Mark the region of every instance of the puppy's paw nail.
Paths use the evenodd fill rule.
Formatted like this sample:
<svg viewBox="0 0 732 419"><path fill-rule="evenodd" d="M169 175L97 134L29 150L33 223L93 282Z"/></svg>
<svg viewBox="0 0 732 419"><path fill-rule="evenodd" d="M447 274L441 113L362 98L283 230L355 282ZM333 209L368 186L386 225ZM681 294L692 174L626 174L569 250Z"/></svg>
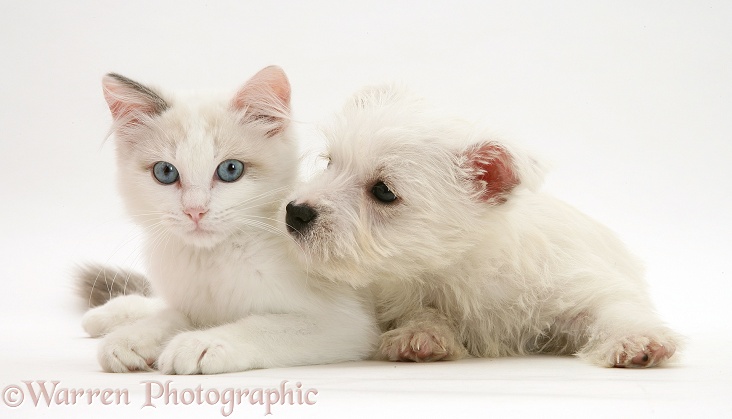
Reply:
<svg viewBox="0 0 732 419"><path fill-rule="evenodd" d="M672 356L675 351L674 345L666 345L654 341L644 337L627 338L622 344L621 348L615 356L615 363L613 366L617 368L641 368L652 367L660 364Z"/></svg>
<svg viewBox="0 0 732 419"><path fill-rule="evenodd" d="M426 362L437 361L445 358L451 353L446 348L445 339L432 333L420 330L406 329L397 329L382 336L381 351L385 358L393 361L418 362ZM458 348L454 353L460 353Z"/></svg>

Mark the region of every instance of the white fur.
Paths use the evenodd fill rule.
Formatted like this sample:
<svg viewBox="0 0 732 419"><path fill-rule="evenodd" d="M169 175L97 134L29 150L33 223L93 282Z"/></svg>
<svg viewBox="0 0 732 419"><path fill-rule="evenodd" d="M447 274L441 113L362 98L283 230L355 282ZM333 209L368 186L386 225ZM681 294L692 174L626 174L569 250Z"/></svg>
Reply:
<svg viewBox="0 0 732 419"><path fill-rule="evenodd" d="M372 288L378 305L377 316L382 327L381 356L388 359L424 361L472 356L491 357L539 352L578 355L602 366L639 367L656 365L674 354L680 338L659 320L647 295L641 265L608 229L566 204L538 191L543 173L535 160L522 150L489 137L466 122L432 110L422 100L395 86L371 88L358 93L323 131L328 141L329 169L299 188L291 197L295 205L308 205L318 212L308 229L292 233L306 253L302 260L315 273L326 278ZM490 143L505 151L519 184L503 196L485 198L491 182L481 181L476 150ZM390 205L377 201L370 190L380 180L399 198Z"/></svg>
<svg viewBox="0 0 732 419"><path fill-rule="evenodd" d="M103 306L96 307L89 310L85 313L82 319L82 328L92 337L100 337L106 335L116 328L120 326L134 323L142 319L154 315L166 307L165 303L158 299L150 298L133 294L122 297L112 299Z"/></svg>
<svg viewBox="0 0 732 419"><path fill-rule="evenodd" d="M370 306L349 286L317 283L286 253L288 237L277 229L276 210L289 190L297 169L297 150L289 136L286 118L289 114L289 84L280 69L268 68L255 75L231 100L212 100L206 97L178 98L165 94L166 109L159 114L146 95L113 77L105 78L105 95L114 116L120 189L130 215L145 230L148 273L155 294L165 300L165 308L133 296L120 297L87 314L83 325L92 336L109 332L100 346L99 359L104 370L118 372L145 370L155 366L167 374L219 373L257 368L338 362L366 358L373 350L379 335ZM215 177L217 165L228 158L245 162L245 174L237 182L225 183ZM150 169L158 160L172 163L180 172L180 182L165 186L154 179ZM185 212L198 211L205 213L198 223Z"/></svg>

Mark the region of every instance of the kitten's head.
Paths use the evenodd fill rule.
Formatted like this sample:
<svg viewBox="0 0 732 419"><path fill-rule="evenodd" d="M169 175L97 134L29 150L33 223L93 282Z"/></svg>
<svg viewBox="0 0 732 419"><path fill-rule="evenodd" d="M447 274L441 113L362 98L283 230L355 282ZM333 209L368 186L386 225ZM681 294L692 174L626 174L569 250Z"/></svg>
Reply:
<svg viewBox="0 0 732 419"><path fill-rule="evenodd" d="M216 100L200 96L180 98L163 93L116 74L109 74L103 78L104 96L114 119L113 131L117 147L120 189L130 215L152 235L161 236L171 233L193 246L213 247L232 235L254 228L269 228L277 210L278 205L293 183L297 165L297 150L288 133L290 110L290 87L284 71L276 67L267 67L255 75L231 98Z"/></svg>

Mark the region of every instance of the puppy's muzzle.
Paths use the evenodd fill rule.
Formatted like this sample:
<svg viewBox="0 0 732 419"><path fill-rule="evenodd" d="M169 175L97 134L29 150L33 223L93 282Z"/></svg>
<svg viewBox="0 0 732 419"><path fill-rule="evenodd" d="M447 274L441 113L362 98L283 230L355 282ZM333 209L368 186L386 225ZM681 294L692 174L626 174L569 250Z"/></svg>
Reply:
<svg viewBox="0 0 732 419"><path fill-rule="evenodd" d="M317 216L317 210L306 204L297 204L293 201L286 205L286 217L287 229L289 233L297 232L302 233L308 229L312 222Z"/></svg>

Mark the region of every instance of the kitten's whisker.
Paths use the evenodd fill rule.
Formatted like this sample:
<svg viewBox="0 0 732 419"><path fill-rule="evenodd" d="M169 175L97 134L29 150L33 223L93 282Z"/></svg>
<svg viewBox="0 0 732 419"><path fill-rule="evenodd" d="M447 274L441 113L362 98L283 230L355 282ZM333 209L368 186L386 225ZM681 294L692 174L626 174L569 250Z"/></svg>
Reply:
<svg viewBox="0 0 732 419"><path fill-rule="evenodd" d="M122 242L110 255L105 262L105 265L109 265L112 258L125 246L145 233L145 229L135 234ZM111 293L113 285L117 275L116 273L112 280L111 285L107 287L111 299ZM93 282L91 289L93 290L96 286L99 279L99 273ZM157 222L151 226L159 226L163 222ZM106 280L106 270L102 270L105 272L105 282Z"/></svg>
<svg viewBox="0 0 732 419"><path fill-rule="evenodd" d="M164 238L168 231L167 228L163 222L160 222L145 228L143 232L147 237L145 241L154 247L160 241ZM128 260L133 265L137 264L139 260L143 257L143 252L147 253L148 249L146 244L141 245L126 259L126 264Z"/></svg>
<svg viewBox="0 0 732 419"><path fill-rule="evenodd" d="M164 256L168 248L168 243L169 243L172 236L173 236L170 231L164 231L164 239L163 250L163 254Z"/></svg>
<svg viewBox="0 0 732 419"><path fill-rule="evenodd" d="M150 213L130 214L128 216L133 219L145 217L158 217L166 215L166 212L154 212Z"/></svg>
<svg viewBox="0 0 732 419"><path fill-rule="evenodd" d="M106 270L103 265L98 272L93 282L89 292L88 307L92 307L92 302L94 290L99 279L103 272L104 274L104 282L106 286L108 295L110 300L112 297L112 287L108 282L106 278Z"/></svg>
<svg viewBox="0 0 732 419"><path fill-rule="evenodd" d="M248 197L247 199L228 208L226 210L237 208L241 206L263 198L283 192L289 189L289 187L279 187L265 192L258 195L252 197ZM268 203L280 202L281 200L279 199L277 200L268 201Z"/></svg>
<svg viewBox="0 0 732 419"><path fill-rule="evenodd" d="M259 221L255 220L238 220L243 224L254 227L257 227L265 231L278 235L282 233L279 229L264 222Z"/></svg>
<svg viewBox="0 0 732 419"><path fill-rule="evenodd" d="M235 204L234 207L243 204L281 193L287 191L290 187L278 187L264 192L254 196L248 197L245 200L238 204Z"/></svg>
<svg viewBox="0 0 732 419"><path fill-rule="evenodd" d="M245 207L241 207L244 203L225 209L227 210L222 211L222 215L227 215L233 212L241 212L260 207L268 205L276 204L280 204L280 201L269 201L247 206Z"/></svg>
<svg viewBox="0 0 732 419"><path fill-rule="evenodd" d="M153 227L145 229L144 233L148 235L148 240L154 240L154 242L158 241L162 233L164 234L166 230L165 226L160 223ZM142 256L142 252L138 248L135 252L129 255L125 260L125 265L135 265L139 260ZM126 289L129 279L132 274L129 270L124 287L123 294L126 295Z"/></svg>
<svg viewBox="0 0 732 419"><path fill-rule="evenodd" d="M246 230L236 226L232 226L234 227L230 227L227 231L231 235L238 233L244 234L246 236L247 242L250 242L252 238L252 232L248 230Z"/></svg>
<svg viewBox="0 0 732 419"><path fill-rule="evenodd" d="M120 216L108 217L101 220L97 223L91 225L86 229L81 231L79 235L75 238L77 243L81 243L87 240L84 240L92 236L97 232L103 228L113 223L119 223L120 220L124 220L125 222L129 222L129 219L124 215L118 215Z"/></svg>
<svg viewBox="0 0 732 419"><path fill-rule="evenodd" d="M251 218L255 218L269 220L275 223L287 225L288 224L284 221L279 219L274 219L276 218L262 216L252 215L247 215L243 216L242 220L245 220Z"/></svg>
<svg viewBox="0 0 732 419"><path fill-rule="evenodd" d="M247 218L243 218L237 221L239 221L246 225L259 228L265 231L284 237L289 241L293 242L298 248L305 258L306 275L309 279L309 269L311 262L311 257L303 248L301 244L286 232L269 224L256 220L252 220ZM255 216L256 218L260 218L276 222L282 222L272 218ZM239 231L243 232L245 230L238 228Z"/></svg>
<svg viewBox="0 0 732 419"><path fill-rule="evenodd" d="M251 200L260 198L265 196L269 196L274 194L278 194L288 190L292 187L288 186L283 186L281 187L273 188L258 195L252 196L254 197L249 197L248 200Z"/></svg>

